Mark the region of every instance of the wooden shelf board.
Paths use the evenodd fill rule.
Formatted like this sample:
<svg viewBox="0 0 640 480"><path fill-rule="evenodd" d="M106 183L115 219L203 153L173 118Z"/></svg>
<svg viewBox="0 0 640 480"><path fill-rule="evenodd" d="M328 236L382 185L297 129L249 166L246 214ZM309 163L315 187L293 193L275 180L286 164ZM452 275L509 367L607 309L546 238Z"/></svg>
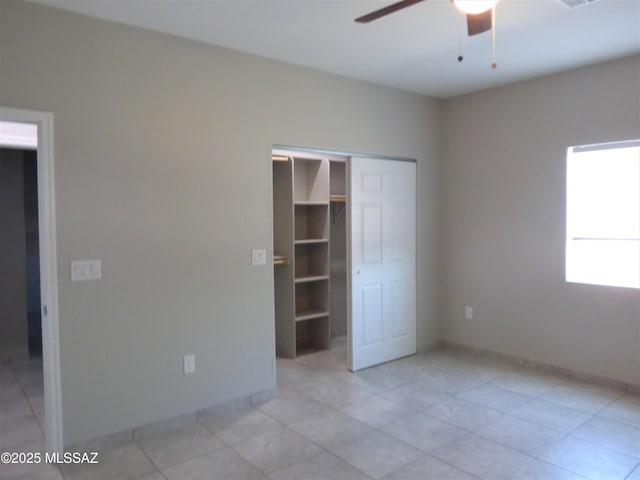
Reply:
<svg viewBox="0 0 640 480"><path fill-rule="evenodd" d="M329 311L306 311L304 312L300 312L296 314L295 321L298 322L311 320L315 319L324 318L329 316Z"/></svg>
<svg viewBox="0 0 640 480"><path fill-rule="evenodd" d="M316 156L301 156L297 154L296 153L293 157L294 160L298 162L315 162L319 163L323 161L323 158L320 158Z"/></svg>
<svg viewBox="0 0 640 480"><path fill-rule="evenodd" d="M329 275L317 275L313 276L308 276L298 277L294 279L295 283L303 283L319 281L324 281L329 279Z"/></svg>
<svg viewBox="0 0 640 480"><path fill-rule="evenodd" d="M327 243L330 241L327 239L297 239L293 242L297 245L301 245L319 243Z"/></svg>
<svg viewBox="0 0 640 480"><path fill-rule="evenodd" d="M296 206L325 206L329 205L329 202L323 201L295 201L294 204Z"/></svg>

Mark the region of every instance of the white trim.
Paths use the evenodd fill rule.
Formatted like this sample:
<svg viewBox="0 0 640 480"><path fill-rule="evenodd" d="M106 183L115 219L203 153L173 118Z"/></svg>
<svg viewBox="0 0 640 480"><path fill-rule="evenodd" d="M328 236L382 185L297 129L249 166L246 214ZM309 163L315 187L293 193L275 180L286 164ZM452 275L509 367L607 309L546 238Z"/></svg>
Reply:
<svg viewBox="0 0 640 480"><path fill-rule="evenodd" d="M323 151L307 149L305 150L288 149L274 148L272 151L272 155L281 155L290 157L294 157L300 159L327 159L331 161L339 161L344 162L346 157L341 155L338 155L334 153L328 153L327 151Z"/></svg>
<svg viewBox="0 0 640 480"><path fill-rule="evenodd" d="M417 163L417 159L413 158L381 155L333 150L322 149L306 147L300 147L277 144L272 144L272 153L293 156L301 158L326 158L331 161L344 161L348 158L362 158L386 160L400 161L404 161L413 163ZM309 155L304 156L305 153Z"/></svg>
<svg viewBox="0 0 640 480"><path fill-rule="evenodd" d="M56 240L54 162L53 113L0 107L0 120L4 121L34 124L38 126L38 153L37 158L40 259L43 351L44 400L45 406L45 434L47 451L61 453L64 447L62 421L59 328L57 278L57 257Z"/></svg>
<svg viewBox="0 0 640 480"><path fill-rule="evenodd" d="M0 144L3 147L36 150L38 145L37 130L37 125L13 122L0 122Z"/></svg>
<svg viewBox="0 0 640 480"><path fill-rule="evenodd" d="M601 143L597 144L582 145L569 147L568 150L574 153L580 153L594 151L599 151L613 149L627 148L640 147L640 139L636 139L634 140L627 140Z"/></svg>

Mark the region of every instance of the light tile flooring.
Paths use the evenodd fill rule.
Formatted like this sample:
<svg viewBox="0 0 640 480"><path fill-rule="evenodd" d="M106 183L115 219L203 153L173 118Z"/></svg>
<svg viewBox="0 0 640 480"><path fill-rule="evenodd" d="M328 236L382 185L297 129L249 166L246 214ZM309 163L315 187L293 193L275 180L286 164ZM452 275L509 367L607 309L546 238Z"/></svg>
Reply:
<svg viewBox="0 0 640 480"><path fill-rule="evenodd" d="M540 480L569 479L640 480L640 398L621 391L453 352L441 351L410 357L354 374L346 372L346 350L344 338L334 342L334 350L307 355L294 360L278 359L278 397L253 409L213 418L170 433L100 452L100 465L64 467L61 472L52 466L26 467L0 466L0 478L111 479L184 480L188 479L351 480L507 479ZM0 451L41 451L43 447L41 374L33 364L17 368L0 368Z"/></svg>

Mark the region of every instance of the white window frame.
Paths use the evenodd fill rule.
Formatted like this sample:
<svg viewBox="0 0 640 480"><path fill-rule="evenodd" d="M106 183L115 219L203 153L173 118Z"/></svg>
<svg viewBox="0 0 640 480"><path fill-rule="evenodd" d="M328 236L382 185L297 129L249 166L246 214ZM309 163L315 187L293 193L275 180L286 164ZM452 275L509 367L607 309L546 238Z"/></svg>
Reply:
<svg viewBox="0 0 640 480"><path fill-rule="evenodd" d="M640 140L626 141L568 147L567 152L566 232L565 280L569 283L576 283L640 289ZM581 172L578 162L598 162L589 153L618 150L635 149L638 155L637 173L623 178L619 176L617 180L622 179L620 191L609 189L608 198L613 199L608 206L603 196L600 202L597 197L587 199L586 186L596 195L606 183L598 184L595 177L588 178L585 173L589 167L587 163ZM620 209L612 208L615 203L631 206L622 223L618 220L611 220ZM584 219L592 213L593 208L593 224ZM582 184L577 175L583 175ZM605 173L602 182L607 182ZM630 223L625 221L630 214ZM583 208L575 204L584 204Z"/></svg>

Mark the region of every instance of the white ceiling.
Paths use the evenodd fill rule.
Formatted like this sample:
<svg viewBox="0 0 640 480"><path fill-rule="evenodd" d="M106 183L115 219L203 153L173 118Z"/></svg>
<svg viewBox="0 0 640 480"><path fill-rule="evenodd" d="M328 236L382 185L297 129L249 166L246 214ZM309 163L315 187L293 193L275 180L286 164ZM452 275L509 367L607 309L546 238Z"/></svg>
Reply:
<svg viewBox="0 0 640 480"><path fill-rule="evenodd" d="M428 0L368 24L354 23L354 18L395 2L362 0L33 0L40 3L114 21L138 26L291 63L415 92L445 98L593 63L640 53L640 0L599 0L570 10L559 0L501 0L497 7L497 70L491 70L492 52L490 31L470 38L463 34L462 51L465 61L458 63L461 16L449 0Z"/></svg>

